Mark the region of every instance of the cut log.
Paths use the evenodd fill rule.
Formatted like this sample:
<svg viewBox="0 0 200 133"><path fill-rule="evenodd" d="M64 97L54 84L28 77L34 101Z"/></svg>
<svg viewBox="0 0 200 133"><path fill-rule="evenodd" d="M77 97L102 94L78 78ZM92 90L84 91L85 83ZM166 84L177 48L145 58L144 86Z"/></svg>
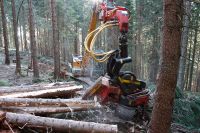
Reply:
<svg viewBox="0 0 200 133"><path fill-rule="evenodd" d="M45 98L52 97L50 98L59 97L66 97L70 95L68 94L73 95L76 91L80 91L83 87L82 85L78 86L72 86L65 88L67 87L61 88L57 88L45 90L34 91L30 92L19 93L11 94L5 94L2 96L0 96L0 98Z"/></svg>
<svg viewBox="0 0 200 133"><path fill-rule="evenodd" d="M10 87L0 87L0 95L7 93L23 92L28 92L33 91L44 90L58 88L56 87L62 88L72 86L74 86L75 82L73 81L71 82L60 82L47 84L31 85L20 86Z"/></svg>
<svg viewBox="0 0 200 133"><path fill-rule="evenodd" d="M13 112L22 113L24 114L25 113L33 114L38 115L51 114L58 113L77 112L81 111L94 110L99 108L96 107L4 107L0 108L1 111Z"/></svg>
<svg viewBox="0 0 200 133"><path fill-rule="evenodd" d="M89 87L86 91L82 97L83 100L85 100L92 96L97 92L98 92L98 91L102 86L102 79L103 77L102 76L98 78L94 83L94 84Z"/></svg>
<svg viewBox="0 0 200 133"><path fill-rule="evenodd" d="M101 133L115 133L118 131L117 126L117 125L102 124L98 123L90 122L77 121L71 120L67 120L51 118L48 118L36 116L24 114L19 114L6 112L6 120L10 123L12 123L18 125L32 125L38 126L49 127L53 129L58 131L73 132L92 133L90 132Z"/></svg>
<svg viewBox="0 0 200 133"><path fill-rule="evenodd" d="M17 106L26 107L30 106L34 107L43 106L49 106L66 107L93 107L95 106L95 102L92 100L83 100L75 98L73 99L49 99L33 98L0 98L0 105L5 107L6 106Z"/></svg>

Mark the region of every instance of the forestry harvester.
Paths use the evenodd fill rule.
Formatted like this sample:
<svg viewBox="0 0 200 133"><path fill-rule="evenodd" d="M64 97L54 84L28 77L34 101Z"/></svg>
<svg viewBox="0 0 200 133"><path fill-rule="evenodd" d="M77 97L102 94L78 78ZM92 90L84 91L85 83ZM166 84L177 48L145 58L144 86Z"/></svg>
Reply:
<svg viewBox="0 0 200 133"><path fill-rule="evenodd" d="M101 103L105 104L109 102L114 102L116 106L116 112L118 116L124 119L131 119L138 113L144 112L145 109L148 103L149 98L149 94L146 89L146 83L137 79L135 75L130 71L124 71L120 70L125 63L129 63L133 60L128 55L127 36L129 25L130 13L128 9L124 7L115 5L114 0L104 0L102 3L98 2L93 10L93 11L89 27L89 31L84 43L85 49L85 54L82 59L82 60L78 62L74 62L75 65L79 64L78 68L79 67L83 73L84 70L89 61L89 58L92 57L95 61L99 62L103 62L107 61L107 72L105 76L100 78L96 80L95 85L88 89L86 93L84 94L83 99L88 99L92 98L96 96L100 99ZM118 26L120 34L119 39L119 48L116 50L112 50L107 52L101 53L95 53L93 48L98 34L106 28L112 27L113 26ZM97 29L96 26L98 20L100 20L102 23Z"/></svg>

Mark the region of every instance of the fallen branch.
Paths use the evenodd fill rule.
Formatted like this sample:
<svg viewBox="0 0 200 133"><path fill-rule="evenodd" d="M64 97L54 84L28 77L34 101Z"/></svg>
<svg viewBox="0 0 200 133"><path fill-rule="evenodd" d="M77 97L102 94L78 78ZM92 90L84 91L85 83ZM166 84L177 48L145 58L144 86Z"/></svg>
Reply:
<svg viewBox="0 0 200 133"><path fill-rule="evenodd" d="M27 125L49 127L53 128L53 129L58 131L73 132L82 132L87 133L85 132L92 133L90 132L101 133L115 133L118 131L117 126L118 125L113 125L103 124L91 122L86 122L70 120L57 119L53 118L48 118L36 116L31 115L21 114L11 113L7 112L6 115L6 120L10 123L18 125Z"/></svg>
<svg viewBox="0 0 200 133"><path fill-rule="evenodd" d="M94 107L95 104L93 100L88 100L74 99L76 98L72 99L49 99L33 98L0 98L0 105L3 106L17 106L26 107L30 106L34 107L43 106L49 106L66 107Z"/></svg>
<svg viewBox="0 0 200 133"><path fill-rule="evenodd" d="M84 87L80 85L81 86L72 86L65 88L67 87L61 88L57 88L45 90L34 91L30 92L19 93L11 94L5 94L2 96L0 96L0 98L43 98L52 97L50 98L57 97L62 97L69 96L69 94L73 94L77 91L81 90Z"/></svg>

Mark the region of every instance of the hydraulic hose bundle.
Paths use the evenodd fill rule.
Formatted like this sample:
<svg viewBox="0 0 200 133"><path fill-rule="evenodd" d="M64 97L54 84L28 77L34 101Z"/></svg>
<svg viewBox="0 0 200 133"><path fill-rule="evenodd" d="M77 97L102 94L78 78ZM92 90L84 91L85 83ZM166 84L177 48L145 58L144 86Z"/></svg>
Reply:
<svg viewBox="0 0 200 133"><path fill-rule="evenodd" d="M95 42L97 38L98 35L105 29L113 26L117 26L119 24L116 22L107 22L103 24L88 34L85 39L84 44L85 49L92 57L96 62L105 62L115 50L111 50L107 52L101 53L95 53L93 47L94 49ZM92 39L90 44L89 42L90 38L91 39Z"/></svg>

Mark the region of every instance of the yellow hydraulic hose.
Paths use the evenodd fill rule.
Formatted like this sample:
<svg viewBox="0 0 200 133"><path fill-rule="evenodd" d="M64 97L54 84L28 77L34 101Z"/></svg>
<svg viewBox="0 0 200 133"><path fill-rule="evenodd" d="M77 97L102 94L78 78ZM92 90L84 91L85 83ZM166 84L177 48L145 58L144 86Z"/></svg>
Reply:
<svg viewBox="0 0 200 133"><path fill-rule="evenodd" d="M108 24L112 23L110 22L106 22L108 23L103 24L91 32L86 36L84 44L86 51L90 52L89 48L90 48L91 41L89 42L90 39L94 34L97 30L99 30Z"/></svg>
<svg viewBox="0 0 200 133"><path fill-rule="evenodd" d="M105 62L110 56L114 51L115 50L107 51L109 52L99 53L95 53L93 50L94 45L97 37L99 34L100 33L106 28L118 25L117 23L110 22L106 22L108 23L103 24L97 28L93 31L89 33L85 39L84 45L87 52L92 56L95 61L100 62ZM91 43L89 45L88 40L93 36ZM99 56L104 56L100 58L101 59L97 58Z"/></svg>

